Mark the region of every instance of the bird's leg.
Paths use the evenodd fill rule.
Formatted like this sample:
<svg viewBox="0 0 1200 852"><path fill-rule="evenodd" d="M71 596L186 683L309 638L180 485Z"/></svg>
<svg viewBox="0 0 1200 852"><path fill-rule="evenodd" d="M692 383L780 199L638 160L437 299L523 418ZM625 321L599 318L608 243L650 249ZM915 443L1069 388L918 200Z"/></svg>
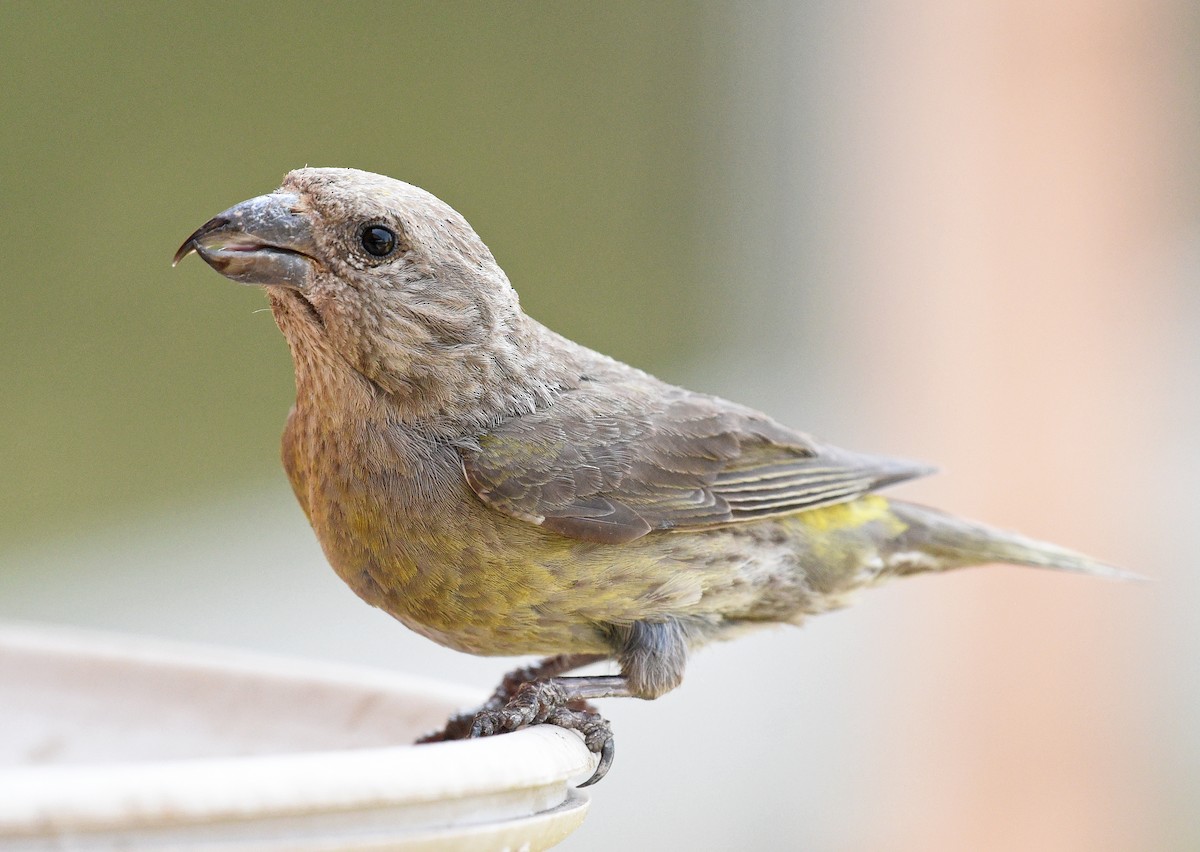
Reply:
<svg viewBox="0 0 1200 852"><path fill-rule="evenodd" d="M543 723L582 733L588 749L601 756L594 774L581 787L589 786L604 777L612 763L615 751L613 735L609 723L585 702L591 699L614 697L628 697L633 694L625 675L612 676L553 677L528 681L519 686L514 696L500 708L480 710L473 719L469 736L474 737L489 736Z"/></svg>
<svg viewBox="0 0 1200 852"><path fill-rule="evenodd" d="M606 659L602 654L562 654L544 659L537 663L519 668L506 674L494 692L478 710L454 715L448 721L444 728L421 737L417 742L426 743L462 739L479 735L472 733L473 723L477 716L484 713L499 711L514 699L520 687L527 683L541 679L553 678L582 667ZM593 710L582 700L572 703L572 709L584 711Z"/></svg>
<svg viewBox="0 0 1200 852"><path fill-rule="evenodd" d="M592 785L602 779L612 764L615 748L610 724L586 702L594 698L625 697L653 699L679 685L687 662L688 642L686 627L677 620L668 619L658 622L636 622L611 628L610 634L623 674L616 676L561 677L565 673L610 657L600 654L569 654L548 658L535 665L516 670L505 677L498 688L478 712L453 716L444 730L422 738L419 743L496 735L543 723L581 732L588 749L601 756L594 774L580 787Z"/></svg>

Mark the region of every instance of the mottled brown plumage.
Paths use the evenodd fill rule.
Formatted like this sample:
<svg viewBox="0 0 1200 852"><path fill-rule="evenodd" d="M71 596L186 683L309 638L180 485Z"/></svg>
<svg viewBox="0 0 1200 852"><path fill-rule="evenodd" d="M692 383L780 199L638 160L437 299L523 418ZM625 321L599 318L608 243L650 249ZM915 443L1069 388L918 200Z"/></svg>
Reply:
<svg viewBox="0 0 1200 852"><path fill-rule="evenodd" d="M348 169L301 169L288 175L279 191L240 204L210 221L185 242L175 260L194 250L228 278L263 285L295 361L297 398L283 437L283 459L290 481L334 569L362 597L438 643L476 654L559 654L529 675L549 678L533 688L511 681L464 731L486 734L544 720L580 729L592 748L611 761L611 736L601 719L564 704L609 694L654 698L680 683L690 649L759 624L790 623L844 604L853 592L889 576L999 561L1117 575L1115 570L1069 551L874 495L874 489L927 472L923 466L837 450L735 403L681 389L564 339L523 314L504 273L464 219L428 192L389 178ZM587 662L612 658L622 667L616 677L562 678L562 674Z"/></svg>

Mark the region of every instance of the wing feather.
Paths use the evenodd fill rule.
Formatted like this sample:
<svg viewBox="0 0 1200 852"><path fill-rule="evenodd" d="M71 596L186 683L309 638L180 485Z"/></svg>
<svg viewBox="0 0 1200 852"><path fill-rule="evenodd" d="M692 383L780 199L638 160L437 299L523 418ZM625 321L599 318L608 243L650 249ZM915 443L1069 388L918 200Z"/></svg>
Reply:
<svg viewBox="0 0 1200 852"><path fill-rule="evenodd" d="M662 385L656 394L609 393L593 387L564 393L550 407L501 422L462 451L466 482L485 503L500 511L569 537L602 543L628 542L656 530L697 529L790 514L853 499L879 487L930 472L926 466L886 458L856 454L822 445L806 435L787 429L764 415L720 399Z"/></svg>

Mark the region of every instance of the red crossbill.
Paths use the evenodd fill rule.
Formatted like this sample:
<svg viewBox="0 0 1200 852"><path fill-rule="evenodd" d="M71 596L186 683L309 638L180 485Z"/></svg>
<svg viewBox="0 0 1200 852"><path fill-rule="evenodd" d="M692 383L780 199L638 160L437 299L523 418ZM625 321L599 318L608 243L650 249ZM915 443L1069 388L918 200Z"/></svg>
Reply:
<svg viewBox="0 0 1200 852"><path fill-rule="evenodd" d="M838 450L734 402L682 389L565 339L524 314L506 275L463 217L429 193L400 181L356 170L306 168L289 173L278 191L235 205L187 238L174 260L195 250L213 269L238 282L262 285L293 356L297 394L283 437L283 460L290 482L333 568L360 597L435 641L460 651L485 655L552 654L543 664L512 674L478 715L453 720L444 736L490 734L544 721L579 730L601 758L593 782L606 772L614 751L608 725L582 701L609 696L657 697L680 684L690 652L708 642L841 607L860 589L897 576L1000 561L1120 577L1120 571L1073 552L874 493L878 488L929 472L923 465ZM563 678L563 674L601 659L619 663L620 675Z"/></svg>

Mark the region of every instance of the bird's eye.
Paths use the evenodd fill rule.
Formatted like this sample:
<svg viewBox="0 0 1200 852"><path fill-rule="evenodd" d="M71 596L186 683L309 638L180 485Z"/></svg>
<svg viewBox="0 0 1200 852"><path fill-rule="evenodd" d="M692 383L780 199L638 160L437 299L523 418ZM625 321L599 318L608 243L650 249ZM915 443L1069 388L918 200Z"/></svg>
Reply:
<svg viewBox="0 0 1200 852"><path fill-rule="evenodd" d="M397 243L396 234L386 227L379 225L372 225L363 229L360 235L360 241L363 248L368 254L379 258L386 257L394 251Z"/></svg>

